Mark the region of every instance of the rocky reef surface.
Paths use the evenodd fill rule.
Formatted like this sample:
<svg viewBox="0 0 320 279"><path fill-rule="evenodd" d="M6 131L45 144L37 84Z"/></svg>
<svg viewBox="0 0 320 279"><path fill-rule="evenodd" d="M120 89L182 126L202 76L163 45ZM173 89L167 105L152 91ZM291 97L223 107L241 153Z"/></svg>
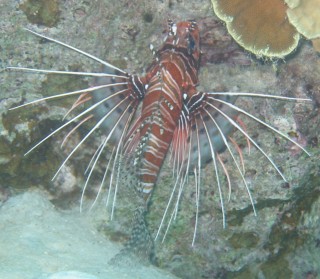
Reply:
<svg viewBox="0 0 320 279"><path fill-rule="evenodd" d="M104 59L130 72L143 73L152 59L152 53L147 49L151 42L156 48L161 44L168 18L175 20L196 19L202 28L203 58L200 73L200 90L254 92L304 98L310 98L312 102L287 102L259 99L239 98L237 104L295 139L311 153L311 158L291 144L254 122L242 117L247 130L282 170L288 181L284 182L258 151L251 147L250 152L245 139L236 133L234 137L242 149L246 171L245 175L255 200L258 216L254 216L249 199L235 168L227 154L221 155L232 181L232 198L227 204L227 228L223 230L220 203L212 164L208 164L202 173L203 179L196 245L191 246L195 221L195 190L192 175L185 190L178 215L163 244L160 238L156 243L158 266L182 278L278 278L316 278L320 273L319 259L320 225L319 213L320 201L319 179L320 75L320 58L309 42L301 39L297 50L283 60L275 61L257 59L251 54L238 47L228 34L225 27L213 13L210 1L185 2L176 0L160 1L50 1L53 5L46 5L44 1L4 1L0 5L2 15L0 22L0 91L0 213L2 217L0 239L10 252L0 255L12 263L4 278L15 278L16 272L28 272L28 265L14 266L15 258L26 257L10 234L16 230L28 235L28 215L21 209L12 212L10 219L6 213L12 205L28 206L29 213L44 216L46 211L57 219L60 214L53 210L46 199L59 209L75 212L79 209L79 200L85 179L83 173L99 143L93 139L75 155L54 182L51 178L71 148L90 128L85 126L76 133L74 141L61 150L59 142L67 135L64 131L26 156L25 152L61 123L62 118L72 104L72 100L53 101L12 111L8 108L45 96L84 88L90 85L90 79L66 76L30 74L2 70L7 66L80 71L99 71L100 66L88 59L29 33L23 28L28 28L70 44ZM125 215L120 215L109 227L108 212L100 206L99 216L105 216L93 222L101 246L89 232L71 244L79 247L65 247L66 257L85 246L92 251L98 248L96 264L92 258L90 265L105 269L103 252L108 257L108 244L103 239L121 243L127 239L127 232L119 230L121 223L127 222ZM169 198L174 180L168 161L162 168L148 217L151 232L155 234ZM56 265L43 276L50 276L59 271L75 269L73 264L66 268L58 259L59 254L53 254L51 259ZM72 230L92 230L77 214L66 213L68 222L83 225ZM100 182L98 176L92 180L86 196L89 205L93 201ZM25 243L26 246L45 247L45 240L36 235ZM83 268L77 270L101 278L108 278L93 272L89 265L83 264ZM67 238L72 229L65 228L57 221L56 230ZM48 225L53 232L55 226L42 220L38 229L44 230ZM35 249L33 254L37 263L45 251ZM33 208L32 199L40 203ZM34 190L43 194L33 196ZM227 180L221 171L222 182ZM79 258L74 263L86 260ZM227 198L227 185L224 189Z"/></svg>

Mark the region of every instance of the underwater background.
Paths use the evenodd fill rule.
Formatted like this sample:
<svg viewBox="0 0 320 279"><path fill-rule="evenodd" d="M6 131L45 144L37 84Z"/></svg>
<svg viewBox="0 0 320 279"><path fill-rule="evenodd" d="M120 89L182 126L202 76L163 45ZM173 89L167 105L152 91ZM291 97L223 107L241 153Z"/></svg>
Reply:
<svg viewBox="0 0 320 279"><path fill-rule="evenodd" d="M2 0L0 4L1 15L0 22L0 229L0 278L213 278L317 278L320 274L320 163L319 135L320 119L320 56L308 40L300 39L298 47L294 52L282 59L259 58L239 46L228 33L226 26L213 12L211 1L185 1L181 0L161 1L108 1L104 0L88 1L44 1L38 0L16 1ZM198 233L195 246L191 246L195 220L193 176L186 188L177 217L163 243L160 238L156 243L157 266L112 267L106 263L117 252L128 237L127 232L121 230L123 223L131 222L120 212L114 221L108 221L109 212L102 203L89 212L79 213L79 201L85 180L83 173L99 143L91 139L84 149L76 153L55 181L50 180L72 147L72 142L62 149L59 142L65 138L63 132L53 139L46 142L27 156L23 156L31 147L59 125L62 118L72 104L72 100L53 101L8 112L10 107L42 97L88 87L91 79L68 76L33 74L3 70L8 66L80 71L99 71L100 65L76 53L37 37L22 28L28 28L57 39L92 54L132 73L142 74L153 58L149 43L157 48L161 45L168 19L179 20L196 19L201 29L203 55L200 71L200 90L218 91L254 92L312 99L312 103L243 99L238 101L242 107L294 138L311 153L310 157L296 149L293 145L254 122L245 120L246 129L274 160L288 179L288 183L284 182L260 153L252 147L249 154L245 139L237 134L233 135L243 150L246 171L245 175L255 200L258 216L254 216L250 201L233 164L223 157L232 179L233 188L230 202L226 203L227 215L227 228L223 229L220 203L212 164L208 164L203 171ZM156 232L169 198L173 179L171 166L166 162L162 169L147 218L152 234ZM85 199L90 207L100 182L98 176L92 182ZM77 134L79 140L89 128L84 126Z"/></svg>

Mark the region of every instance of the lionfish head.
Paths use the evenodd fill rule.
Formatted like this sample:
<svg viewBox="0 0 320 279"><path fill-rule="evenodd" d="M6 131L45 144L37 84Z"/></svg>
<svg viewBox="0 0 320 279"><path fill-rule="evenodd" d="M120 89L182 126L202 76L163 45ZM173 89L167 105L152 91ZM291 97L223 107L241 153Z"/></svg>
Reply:
<svg viewBox="0 0 320 279"><path fill-rule="evenodd" d="M169 27L169 31L165 41L165 45L170 45L175 48L181 50L185 49L187 54L193 57L194 61L199 63L200 55L200 42L199 29L196 21L192 20L175 23L171 20L168 20Z"/></svg>

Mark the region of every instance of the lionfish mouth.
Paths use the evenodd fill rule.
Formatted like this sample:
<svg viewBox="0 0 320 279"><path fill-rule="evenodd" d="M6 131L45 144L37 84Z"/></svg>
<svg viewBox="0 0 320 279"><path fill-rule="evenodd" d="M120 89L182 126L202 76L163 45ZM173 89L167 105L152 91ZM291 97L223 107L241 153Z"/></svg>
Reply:
<svg viewBox="0 0 320 279"><path fill-rule="evenodd" d="M83 72L61 71L16 67L8 67L6 69L45 74L56 74L86 76L95 78L95 86L42 98L11 108L13 110L55 99L79 96L66 115L67 121L32 147L25 155L33 151L46 141L64 129L77 123L67 134L62 144L64 144L80 126L89 121L94 123L90 131L76 144L57 170L52 179L56 178L59 173L76 151L80 150L84 143L89 137L93 137L95 132L102 129L104 133L103 139L94 153L90 161L86 172L87 176L82 192L80 204L80 210L82 209L85 193L95 169L108 143L114 145L96 197L92 203L91 208L95 205L104 188L108 188L107 205L112 198L112 217L116 204L116 198L123 169L130 169L133 173L138 173L136 182L140 184L138 191L147 195L150 187L151 191L155 181L150 171L152 167L158 170L154 175L158 175L163 159L156 167L157 161L149 161L144 163L149 157L166 156L166 150L171 151L170 157L175 179L169 199L157 232L155 238L158 238L166 220L170 209L172 210L163 239L164 240L171 223L178 211L178 207L183 189L187 181L189 171L193 172L195 177L196 207L196 220L193 241L195 241L197 228L201 179L201 170L208 160L212 160L220 199L224 228L226 224L225 203L219 173L221 169L227 179L229 201L231 194L231 183L229 174L219 154L225 150L230 156L248 194L255 216L256 214L255 203L244 175L244 165L241 149L230 135L236 130L244 136L249 144L253 145L265 158L282 178L285 182L287 180L276 164L266 152L249 134L237 116L242 115L260 124L272 132L289 141L310 156L307 150L284 133L235 104L236 98L260 98L284 101L295 101L312 102L309 98L295 98L257 93L235 92L189 92L187 87L181 94L179 101L181 105L177 120L172 120L176 125L174 129L165 127L161 128L165 119L170 119L168 112L173 111L174 105L169 96L166 102L158 101L158 105L162 110L159 114L145 104L140 112L138 108L140 103L151 96L150 92L170 93L165 82L172 88L181 88L181 84L176 83L174 73L170 74L164 66L168 58L164 54L172 52L176 44L180 44L174 38L170 41L171 45L164 50L163 54L159 52L155 53L154 68L158 67L155 75L165 84L160 88L155 77L140 77L132 75L121 69L88 53L60 41L35 32L28 29L24 29L35 35L53 42L94 60L104 66L104 72ZM189 35L186 54L180 45L181 56L190 54L196 57L194 53L196 45L195 39ZM178 36L179 26L172 23L170 36ZM167 142L162 142L162 135L167 132L172 132ZM188 33L195 32L196 24L192 21ZM92 102L86 109L81 110L81 104ZM158 134L150 133L159 125ZM145 119L141 119L145 108ZM192 66L192 61L183 63L188 63ZM158 68L161 61L162 66ZM153 164L151 168L146 167Z"/></svg>

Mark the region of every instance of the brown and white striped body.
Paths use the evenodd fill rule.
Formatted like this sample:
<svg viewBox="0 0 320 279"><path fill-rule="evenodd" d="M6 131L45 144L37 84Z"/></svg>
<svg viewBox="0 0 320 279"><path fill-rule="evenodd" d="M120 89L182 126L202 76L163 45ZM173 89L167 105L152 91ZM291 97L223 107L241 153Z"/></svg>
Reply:
<svg viewBox="0 0 320 279"><path fill-rule="evenodd" d="M157 179L160 169L165 158L173 138L179 120L183 109L184 100L186 95L190 96L196 91L195 87L198 82L199 46L198 28L194 22L190 21L171 25L171 30L162 48L155 54L155 58L145 77L140 79L144 85L145 91L142 107L141 114L137 122L129 131L126 143L125 150L129 153L134 165L138 165L137 169L140 181L139 189L148 197L152 191ZM191 40L195 44L192 51L187 51Z"/></svg>

